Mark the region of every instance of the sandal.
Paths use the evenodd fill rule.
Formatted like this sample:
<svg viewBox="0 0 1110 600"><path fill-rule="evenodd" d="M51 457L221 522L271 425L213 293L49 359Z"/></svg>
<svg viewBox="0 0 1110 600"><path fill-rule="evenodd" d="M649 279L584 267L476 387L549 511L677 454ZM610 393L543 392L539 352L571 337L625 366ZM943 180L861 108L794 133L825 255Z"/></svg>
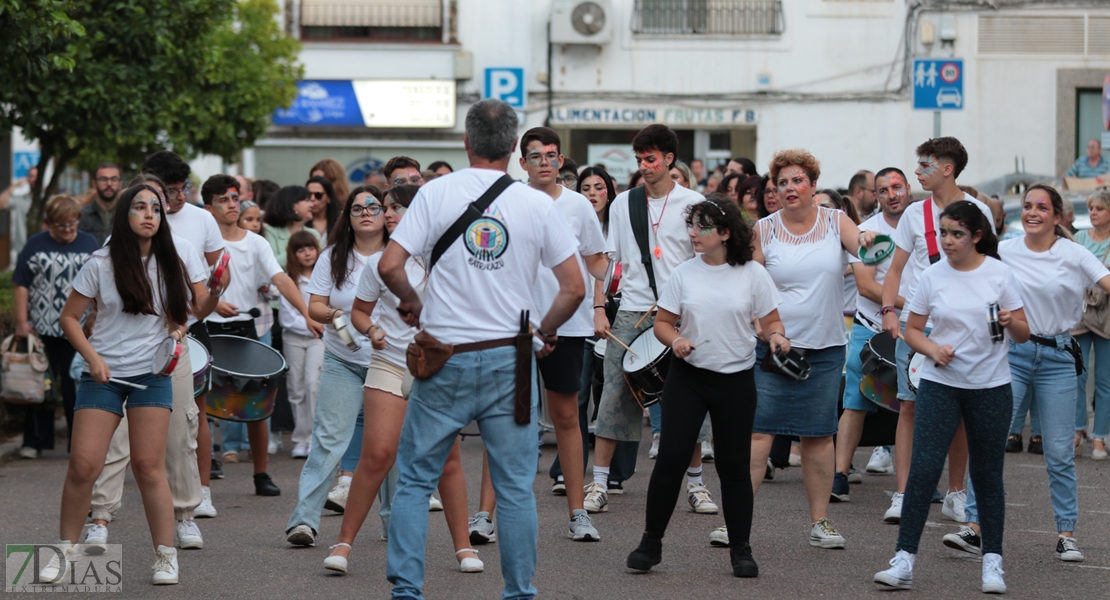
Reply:
<svg viewBox="0 0 1110 600"><path fill-rule="evenodd" d="M471 548L464 548L455 553L457 559L459 555L466 552L471 552L475 554L475 558L467 557L459 559L459 568L460 572L469 573L480 573L484 571L484 563L476 557L478 551Z"/></svg>
<svg viewBox="0 0 1110 600"><path fill-rule="evenodd" d="M331 555L326 558L324 562L324 568L328 570L335 571L343 574L347 573L348 560L347 557L336 555ZM328 548L331 550L344 545L349 551L351 548L351 544L340 542Z"/></svg>
<svg viewBox="0 0 1110 600"><path fill-rule="evenodd" d="M1106 442L1105 438L1093 438L1093 446L1091 458L1094 460L1107 460L1108 456L1106 448ZM1095 444L1101 444L1103 448L1099 449Z"/></svg>

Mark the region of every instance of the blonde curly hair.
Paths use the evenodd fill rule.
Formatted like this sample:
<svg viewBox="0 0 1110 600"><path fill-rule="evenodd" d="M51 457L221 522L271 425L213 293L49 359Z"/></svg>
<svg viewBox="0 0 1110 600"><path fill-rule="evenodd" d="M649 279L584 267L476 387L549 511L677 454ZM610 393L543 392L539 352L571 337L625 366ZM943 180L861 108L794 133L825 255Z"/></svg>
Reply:
<svg viewBox="0 0 1110 600"><path fill-rule="evenodd" d="M804 149L789 149L776 152L769 166L771 181L777 181L779 173L782 169L791 166L799 166L810 178L811 185L815 186L820 175L820 163L814 156Z"/></svg>

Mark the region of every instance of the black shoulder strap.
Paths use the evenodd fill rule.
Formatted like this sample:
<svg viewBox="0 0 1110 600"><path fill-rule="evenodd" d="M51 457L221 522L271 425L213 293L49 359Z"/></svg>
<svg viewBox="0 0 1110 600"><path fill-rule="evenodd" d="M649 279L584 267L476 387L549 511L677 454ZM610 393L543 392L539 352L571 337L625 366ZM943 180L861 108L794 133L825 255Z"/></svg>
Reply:
<svg viewBox="0 0 1110 600"><path fill-rule="evenodd" d="M647 193L644 186L638 186L631 189L629 193L628 203L630 222L635 238L641 254L641 261L645 268L654 297L658 298L656 283L648 242L648 234L649 224Z"/></svg>
<svg viewBox="0 0 1110 600"><path fill-rule="evenodd" d="M428 269L429 274L436 263L452 244L464 233L466 229L478 219L492 203L514 180L506 173L495 182L476 200L468 205L463 213L440 238L434 246Z"/></svg>

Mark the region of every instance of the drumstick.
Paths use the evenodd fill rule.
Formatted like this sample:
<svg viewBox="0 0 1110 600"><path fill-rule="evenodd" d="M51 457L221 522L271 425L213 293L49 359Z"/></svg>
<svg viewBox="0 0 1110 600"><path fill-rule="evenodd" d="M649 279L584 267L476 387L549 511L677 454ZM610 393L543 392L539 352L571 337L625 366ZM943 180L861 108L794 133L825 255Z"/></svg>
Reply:
<svg viewBox="0 0 1110 600"><path fill-rule="evenodd" d="M610 331L605 332L610 338L621 346L634 356L638 357L639 359L639 355L617 337Z"/></svg>
<svg viewBox="0 0 1110 600"><path fill-rule="evenodd" d="M644 313L644 315L638 320L634 326L634 328L638 328L641 324L647 317L650 314L654 311L657 305L657 300L648 311Z"/></svg>
<svg viewBox="0 0 1110 600"><path fill-rule="evenodd" d="M109 377L108 381L119 384L130 386L140 390L144 390L148 389L148 386L134 383L130 382L120 379Z"/></svg>

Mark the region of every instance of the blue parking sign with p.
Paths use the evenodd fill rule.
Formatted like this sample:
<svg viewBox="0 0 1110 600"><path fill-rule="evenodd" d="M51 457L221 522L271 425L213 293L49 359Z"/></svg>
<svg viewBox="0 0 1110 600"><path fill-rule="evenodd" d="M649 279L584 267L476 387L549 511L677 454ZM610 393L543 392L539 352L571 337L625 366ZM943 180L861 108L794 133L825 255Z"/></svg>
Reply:
<svg viewBox="0 0 1110 600"><path fill-rule="evenodd" d="M923 110L962 110L965 102L963 84L963 59L915 59L911 75L913 83L913 108Z"/></svg>
<svg viewBox="0 0 1110 600"><path fill-rule="evenodd" d="M484 82L484 97L502 100L514 108L521 109L525 108L526 98L524 68L502 67L500 68L486 68Z"/></svg>

